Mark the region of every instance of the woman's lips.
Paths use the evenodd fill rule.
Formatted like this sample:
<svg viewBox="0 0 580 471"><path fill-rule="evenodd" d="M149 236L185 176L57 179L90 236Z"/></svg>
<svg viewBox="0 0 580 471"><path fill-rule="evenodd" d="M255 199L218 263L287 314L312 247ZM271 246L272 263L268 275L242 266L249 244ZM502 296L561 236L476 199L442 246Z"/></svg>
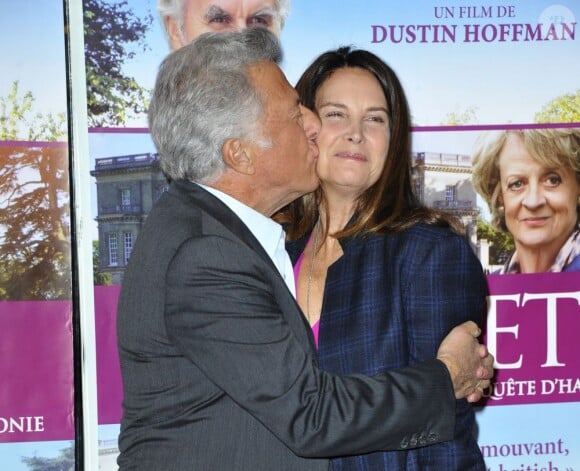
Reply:
<svg viewBox="0 0 580 471"><path fill-rule="evenodd" d="M339 152L334 155L337 157L351 160L362 161L367 161L367 159L365 155L360 153L350 152Z"/></svg>
<svg viewBox="0 0 580 471"><path fill-rule="evenodd" d="M531 217L523 218L522 221L525 224L533 227L536 226L540 226L544 225L549 218L548 216L544 216L538 217L540 216L536 217Z"/></svg>

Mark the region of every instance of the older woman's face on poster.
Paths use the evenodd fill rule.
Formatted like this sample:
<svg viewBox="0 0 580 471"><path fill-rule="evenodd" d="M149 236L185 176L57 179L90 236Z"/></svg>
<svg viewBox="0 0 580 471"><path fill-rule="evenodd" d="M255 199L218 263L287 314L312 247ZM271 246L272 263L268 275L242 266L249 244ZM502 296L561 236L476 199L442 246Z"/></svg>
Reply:
<svg viewBox="0 0 580 471"><path fill-rule="evenodd" d="M499 156L501 196L505 212L506 225L513 236L517 246L535 249L544 249L559 250L574 229L577 221L577 204L580 193L580 187L573 169L565 167L555 168L547 168L532 158L519 135L509 134Z"/></svg>

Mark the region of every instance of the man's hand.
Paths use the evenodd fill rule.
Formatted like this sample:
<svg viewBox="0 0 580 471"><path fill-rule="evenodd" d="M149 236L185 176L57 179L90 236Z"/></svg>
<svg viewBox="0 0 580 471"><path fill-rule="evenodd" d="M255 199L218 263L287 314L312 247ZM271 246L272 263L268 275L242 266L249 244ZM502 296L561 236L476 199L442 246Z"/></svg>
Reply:
<svg viewBox="0 0 580 471"><path fill-rule="evenodd" d="M456 399L466 398L470 402L477 402L482 396L483 390L487 388L493 375L493 366L494 358L488 351L485 345L480 344L477 339L482 332L473 321L468 321L456 327L445 337L440 346L436 357L447 366L453 383Z"/></svg>

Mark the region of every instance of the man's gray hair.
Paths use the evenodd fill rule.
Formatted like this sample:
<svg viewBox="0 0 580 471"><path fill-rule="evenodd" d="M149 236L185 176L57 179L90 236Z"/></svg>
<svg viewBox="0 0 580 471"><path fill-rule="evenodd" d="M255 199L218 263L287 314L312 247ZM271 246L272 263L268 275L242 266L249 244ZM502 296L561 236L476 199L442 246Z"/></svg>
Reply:
<svg viewBox="0 0 580 471"><path fill-rule="evenodd" d="M189 0L158 0L157 5L158 11L164 27L166 28L165 18L169 17L173 18L180 30L183 30L184 12L185 3ZM274 20L278 22L279 29L282 29L289 12L290 6L290 0L275 0L275 5L278 15Z"/></svg>
<svg viewBox="0 0 580 471"><path fill-rule="evenodd" d="M256 90L249 74L249 65L265 61L279 63L282 57L282 52L276 36L262 27L235 32L204 34L188 45L171 53L160 65L149 109L149 127L152 138L158 150L161 168L171 180L186 180L209 183L220 177L225 169L222 154L222 146L227 139L235 137L254 139L259 131L259 121L263 108L260 90Z"/></svg>

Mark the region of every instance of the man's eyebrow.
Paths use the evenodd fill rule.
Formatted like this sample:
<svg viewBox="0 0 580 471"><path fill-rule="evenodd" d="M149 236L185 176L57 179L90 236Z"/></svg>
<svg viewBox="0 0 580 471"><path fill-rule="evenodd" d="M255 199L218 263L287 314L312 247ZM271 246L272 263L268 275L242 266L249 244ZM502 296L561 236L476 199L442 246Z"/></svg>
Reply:
<svg viewBox="0 0 580 471"><path fill-rule="evenodd" d="M228 12L222 8L216 5L211 5L208 9L204 15L204 20L209 20L216 17L223 16L229 16ZM265 7L252 13L251 16L269 16L273 18L277 15L277 11L269 7Z"/></svg>
<svg viewBox="0 0 580 471"><path fill-rule="evenodd" d="M209 20L220 16L225 16L229 15L227 11L224 10L220 7L216 5L211 5L203 16L205 20Z"/></svg>
<svg viewBox="0 0 580 471"><path fill-rule="evenodd" d="M252 13L252 16L268 16L275 17L277 14L276 10L269 7L265 7Z"/></svg>

